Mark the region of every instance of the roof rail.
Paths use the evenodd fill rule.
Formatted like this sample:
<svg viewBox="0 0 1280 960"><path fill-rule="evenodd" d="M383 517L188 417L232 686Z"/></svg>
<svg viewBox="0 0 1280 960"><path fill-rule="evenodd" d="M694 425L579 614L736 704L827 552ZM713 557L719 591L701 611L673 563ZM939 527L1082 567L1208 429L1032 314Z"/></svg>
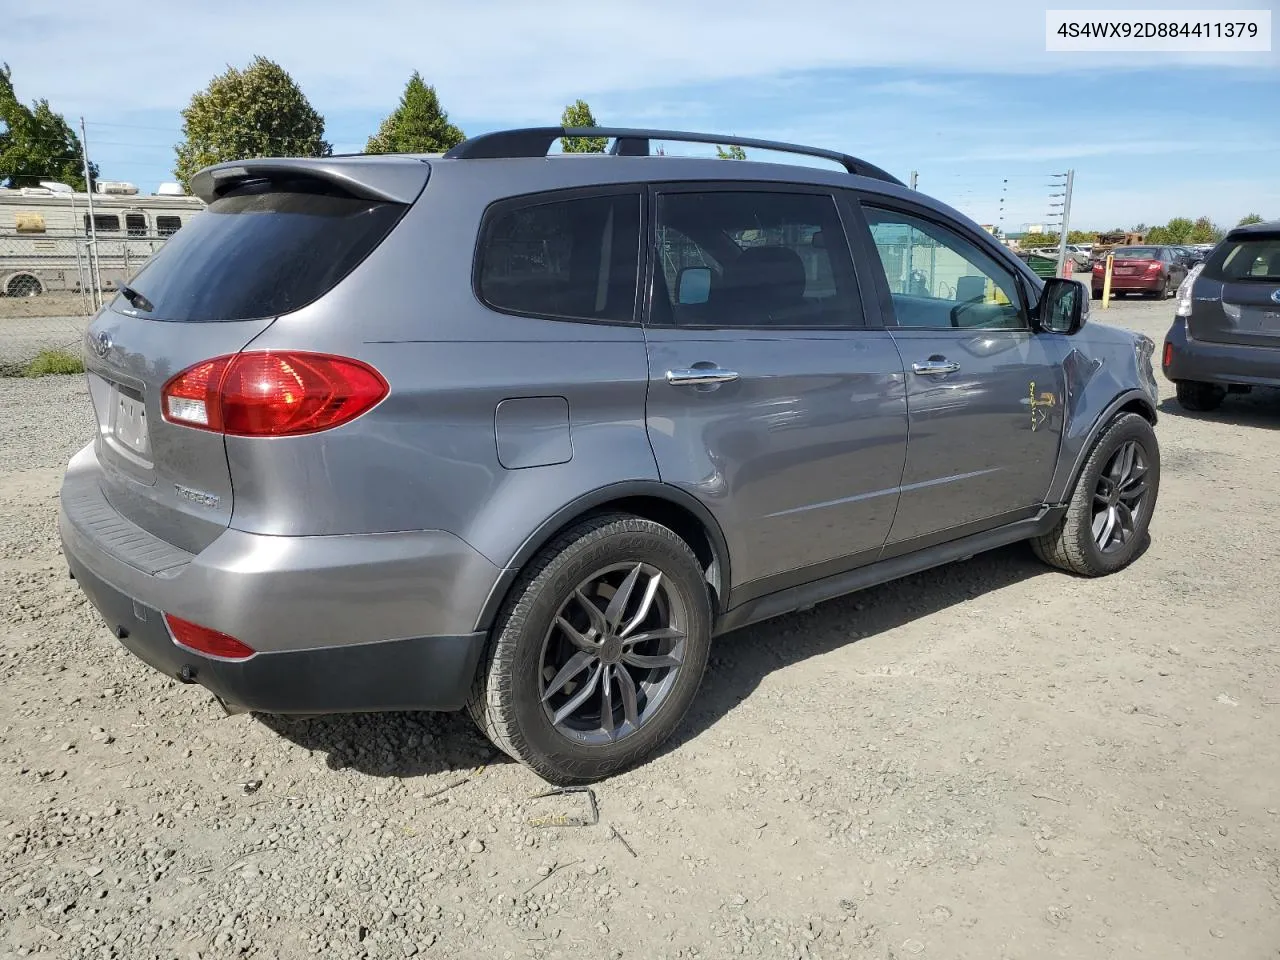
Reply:
<svg viewBox="0 0 1280 960"><path fill-rule="evenodd" d="M820 158L840 163L847 172L905 186L900 180L878 167L859 158L835 151L783 142L722 135L666 130L601 127L532 127L491 132L467 139L453 147L444 154L445 159L484 159L545 157L555 141L562 137L585 138L611 138L615 141L609 152L614 155L633 156L649 156L651 140L698 143L761 149Z"/></svg>

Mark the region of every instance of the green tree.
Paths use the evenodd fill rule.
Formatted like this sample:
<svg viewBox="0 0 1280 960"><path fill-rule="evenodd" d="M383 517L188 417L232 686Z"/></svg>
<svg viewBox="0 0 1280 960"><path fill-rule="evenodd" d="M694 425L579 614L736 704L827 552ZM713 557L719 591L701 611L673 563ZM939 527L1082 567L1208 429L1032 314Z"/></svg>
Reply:
<svg viewBox="0 0 1280 960"><path fill-rule="evenodd" d="M14 188L37 185L42 179L65 183L77 190L85 190L81 142L60 114L54 113L46 100L36 100L30 108L19 101L13 87L10 68L7 63L0 66L0 185ZM98 173L96 165L90 164L90 177L96 180Z"/></svg>
<svg viewBox="0 0 1280 960"><path fill-rule="evenodd" d="M1260 215L1256 213L1250 213L1238 221L1238 225L1241 226L1249 225L1264 222L1264 218Z"/></svg>
<svg viewBox="0 0 1280 960"><path fill-rule="evenodd" d="M745 151L741 146L735 145L731 145L726 149L718 145L716 146L718 159L739 160L746 160L746 155Z"/></svg>
<svg viewBox="0 0 1280 960"><path fill-rule="evenodd" d="M426 84L416 70L407 83L399 105L382 123L377 133L369 138L364 152L371 154L402 153L442 153L466 139L463 131L449 121L447 114L441 106L435 88Z"/></svg>
<svg viewBox="0 0 1280 960"><path fill-rule="evenodd" d="M267 156L328 157L333 149L324 139L324 121L283 67L261 56L256 56L244 71L232 67L212 80L207 88L194 94L188 107L182 111L184 141L175 146L177 161L173 172L188 189L191 176L203 167L219 162Z"/></svg>
<svg viewBox="0 0 1280 960"><path fill-rule="evenodd" d="M1161 226L1155 226L1146 231L1146 242L1150 244L1165 244L1177 242L1171 238L1167 227Z"/></svg>
<svg viewBox="0 0 1280 960"><path fill-rule="evenodd" d="M561 125L570 128L583 128L599 126L585 100L579 99L564 108L561 119ZM564 153L604 153L607 143L607 137L563 137L560 142Z"/></svg>
<svg viewBox="0 0 1280 960"><path fill-rule="evenodd" d="M1203 216L1196 220L1187 241L1194 244L1215 243L1223 237L1223 231L1215 225L1209 217Z"/></svg>
<svg viewBox="0 0 1280 960"><path fill-rule="evenodd" d="M1169 220L1165 227L1167 238L1164 242L1181 245L1189 242L1189 238L1194 227L1194 222L1188 218L1182 217L1174 217Z"/></svg>

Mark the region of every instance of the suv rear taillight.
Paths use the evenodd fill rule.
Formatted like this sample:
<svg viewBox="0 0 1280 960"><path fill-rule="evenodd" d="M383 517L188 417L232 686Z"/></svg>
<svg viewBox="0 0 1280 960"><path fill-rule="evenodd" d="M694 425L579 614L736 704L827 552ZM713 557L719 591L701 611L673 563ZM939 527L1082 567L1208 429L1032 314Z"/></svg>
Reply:
<svg viewBox="0 0 1280 960"><path fill-rule="evenodd" d="M390 390L385 380L373 367L353 359L317 353L292 351L255 351L217 357L197 364L171 378L160 392L163 419L171 423L239 436L281 436L311 433L336 427L356 418L380 402Z"/></svg>

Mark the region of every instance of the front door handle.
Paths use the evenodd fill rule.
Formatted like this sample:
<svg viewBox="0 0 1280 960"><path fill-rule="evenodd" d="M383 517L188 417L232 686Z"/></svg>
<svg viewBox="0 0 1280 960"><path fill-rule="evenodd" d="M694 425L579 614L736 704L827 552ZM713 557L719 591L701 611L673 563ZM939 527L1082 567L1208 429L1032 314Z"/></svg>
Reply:
<svg viewBox="0 0 1280 960"><path fill-rule="evenodd" d="M914 373L921 375L937 376L957 372L961 366L956 362L938 358L932 358L926 361L913 363L912 368Z"/></svg>
<svg viewBox="0 0 1280 960"><path fill-rule="evenodd" d="M738 372L716 367L696 367L688 369L667 370L665 377L668 382L677 385L705 385L726 383L735 381L740 377Z"/></svg>

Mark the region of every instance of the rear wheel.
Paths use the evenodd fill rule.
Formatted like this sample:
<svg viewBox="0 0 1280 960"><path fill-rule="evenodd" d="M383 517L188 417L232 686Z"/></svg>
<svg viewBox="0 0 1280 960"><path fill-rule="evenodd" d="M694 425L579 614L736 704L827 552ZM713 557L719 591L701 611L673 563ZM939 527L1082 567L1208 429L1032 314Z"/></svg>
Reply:
<svg viewBox="0 0 1280 960"><path fill-rule="evenodd" d="M553 784L589 783L625 769L651 755L675 730L695 697L704 671L710 644L711 609L709 593L696 557L681 537L662 525L623 513L592 518L567 531L543 550L517 582L497 624L468 705L471 716L496 746Z"/></svg>
<svg viewBox="0 0 1280 960"><path fill-rule="evenodd" d="M1176 394L1179 405L1190 411L1197 412L1207 412L1217 409L1225 398L1226 390L1217 384L1188 381L1179 381L1176 385Z"/></svg>
<svg viewBox="0 0 1280 960"><path fill-rule="evenodd" d="M1127 412L1117 417L1105 428L1088 457L1075 486L1066 513L1051 532L1032 541L1033 550L1045 563L1080 575L1094 577L1113 573L1129 565L1145 541L1158 495L1160 476L1159 448L1153 428L1143 416Z"/></svg>

